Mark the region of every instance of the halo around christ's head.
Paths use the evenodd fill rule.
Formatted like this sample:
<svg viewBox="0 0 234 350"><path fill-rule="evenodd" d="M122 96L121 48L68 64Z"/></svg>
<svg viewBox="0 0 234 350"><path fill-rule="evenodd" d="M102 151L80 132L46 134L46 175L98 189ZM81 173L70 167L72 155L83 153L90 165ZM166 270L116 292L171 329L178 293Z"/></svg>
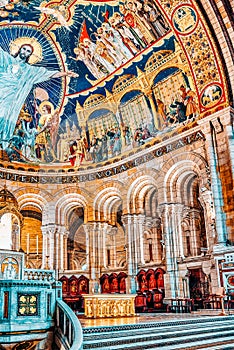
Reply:
<svg viewBox="0 0 234 350"><path fill-rule="evenodd" d="M20 37L10 42L10 51L11 55L15 55L23 45L29 45L33 47L33 52L31 56L29 57L29 61L27 61L31 64L34 64L42 60L43 56L42 55L42 49L41 45L38 41L38 40L32 37Z"/></svg>

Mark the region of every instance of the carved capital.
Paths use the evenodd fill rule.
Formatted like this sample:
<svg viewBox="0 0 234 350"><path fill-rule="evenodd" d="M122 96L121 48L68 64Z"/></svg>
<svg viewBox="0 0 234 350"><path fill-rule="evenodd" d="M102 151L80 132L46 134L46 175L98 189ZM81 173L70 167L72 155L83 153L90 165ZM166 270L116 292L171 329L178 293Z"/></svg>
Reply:
<svg viewBox="0 0 234 350"><path fill-rule="evenodd" d="M132 216L129 214L125 215L123 215L121 219L123 223L124 227L125 226L132 222Z"/></svg>
<svg viewBox="0 0 234 350"><path fill-rule="evenodd" d="M222 132L223 130L223 126L219 118L218 118L214 120L212 120L212 125L214 129L217 134Z"/></svg>

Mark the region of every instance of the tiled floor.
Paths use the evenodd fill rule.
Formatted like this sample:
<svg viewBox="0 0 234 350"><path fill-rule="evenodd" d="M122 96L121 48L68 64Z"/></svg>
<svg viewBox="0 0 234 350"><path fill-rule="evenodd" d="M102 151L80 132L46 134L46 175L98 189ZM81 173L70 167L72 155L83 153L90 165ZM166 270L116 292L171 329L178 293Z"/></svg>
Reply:
<svg viewBox="0 0 234 350"><path fill-rule="evenodd" d="M80 321L83 328L97 326L111 326L127 324L131 324L144 323L161 321L178 320L183 319L196 318L201 317L201 315L197 314L190 314L186 313L182 314L162 313L142 313L132 317L109 318L93 319L87 319L83 314L79 314L77 315ZM202 315L203 318L204 317L209 316L211 315Z"/></svg>

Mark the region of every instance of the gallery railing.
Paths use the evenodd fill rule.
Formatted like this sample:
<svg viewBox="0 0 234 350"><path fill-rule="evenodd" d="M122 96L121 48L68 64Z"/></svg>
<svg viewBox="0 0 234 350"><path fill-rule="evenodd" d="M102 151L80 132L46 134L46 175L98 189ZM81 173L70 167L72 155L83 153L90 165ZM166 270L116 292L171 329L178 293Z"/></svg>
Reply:
<svg viewBox="0 0 234 350"><path fill-rule="evenodd" d="M77 317L71 309L61 300L57 300L56 313L56 323L55 342L58 348L62 348L66 350L81 350L83 342L83 334L81 325Z"/></svg>
<svg viewBox="0 0 234 350"><path fill-rule="evenodd" d="M54 270L30 269L26 269L25 267L24 272L24 280L32 280L47 281L51 282L55 281L55 272Z"/></svg>

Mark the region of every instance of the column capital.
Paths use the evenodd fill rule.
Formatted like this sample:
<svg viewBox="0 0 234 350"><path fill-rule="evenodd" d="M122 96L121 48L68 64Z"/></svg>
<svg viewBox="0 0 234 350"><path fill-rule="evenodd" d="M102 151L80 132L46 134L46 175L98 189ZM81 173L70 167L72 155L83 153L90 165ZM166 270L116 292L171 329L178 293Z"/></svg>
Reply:
<svg viewBox="0 0 234 350"><path fill-rule="evenodd" d="M116 234L118 230L118 228L116 227L111 226L106 229L106 233L109 237L110 236L116 235Z"/></svg>
<svg viewBox="0 0 234 350"><path fill-rule="evenodd" d="M125 227L128 223L131 223L133 218L131 214L126 214L124 215L123 215L121 219Z"/></svg>
<svg viewBox="0 0 234 350"><path fill-rule="evenodd" d="M158 208L160 216L163 216L165 212L165 211L169 212L173 209L176 208L178 208L176 209L182 211L184 207L184 204L180 203L172 202L174 203L170 202L172 203L160 203L158 206Z"/></svg>
<svg viewBox="0 0 234 350"><path fill-rule="evenodd" d="M202 187L200 191L199 198L198 198L202 204L206 207L207 213L209 218L214 219L215 219L215 211L214 204L213 195L212 191L207 189L206 187Z"/></svg>
<svg viewBox="0 0 234 350"><path fill-rule="evenodd" d="M55 224L44 224L46 225L42 225L41 228L42 232L46 231L46 232L50 233L54 232L53 233L58 230L58 226Z"/></svg>
<svg viewBox="0 0 234 350"><path fill-rule="evenodd" d="M97 222L86 222L88 223L84 223L83 226L84 230L88 232L88 233L96 229L98 224Z"/></svg>
<svg viewBox="0 0 234 350"><path fill-rule="evenodd" d="M67 227L62 225L58 225L56 226L57 230L57 233L61 234L59 235L64 235L69 234L69 231Z"/></svg>
<svg viewBox="0 0 234 350"><path fill-rule="evenodd" d="M203 132L204 131L207 139L207 134L209 134L211 129L210 128L210 122L211 122L217 134L218 133L223 131L223 126L225 126L225 127L229 125L233 122L234 116L234 109L230 106L226 108L212 114L203 119L197 120L198 125L200 125Z"/></svg>
<svg viewBox="0 0 234 350"><path fill-rule="evenodd" d="M160 217L156 218L153 218L152 221L152 226L156 228L161 228L162 221Z"/></svg>
<svg viewBox="0 0 234 350"><path fill-rule="evenodd" d="M145 215L141 214L137 214L139 215L133 215L133 220L135 223L144 224L145 222Z"/></svg>

